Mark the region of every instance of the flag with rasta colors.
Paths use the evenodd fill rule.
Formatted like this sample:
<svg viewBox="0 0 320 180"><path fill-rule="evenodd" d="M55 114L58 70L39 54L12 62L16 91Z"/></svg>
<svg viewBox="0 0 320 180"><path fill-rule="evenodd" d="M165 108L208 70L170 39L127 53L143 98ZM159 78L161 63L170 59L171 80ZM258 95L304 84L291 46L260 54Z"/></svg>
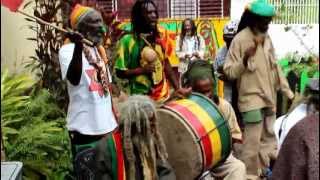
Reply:
<svg viewBox="0 0 320 180"><path fill-rule="evenodd" d="M219 48L223 46L224 41L223 40L223 27L228 20L229 19L213 18L209 18L207 19L200 19L194 20L197 26L197 30L198 34L204 37L206 50L205 51L205 59L210 61L214 61L215 56ZM175 50L175 44L176 44L175 40L176 36L180 33L182 23L182 19L159 19L159 30L161 35L161 39L162 39L161 43L165 49L165 53L169 60L172 66L178 66L179 60L176 55ZM124 20L119 26L122 30L130 31L131 27L130 22Z"/></svg>

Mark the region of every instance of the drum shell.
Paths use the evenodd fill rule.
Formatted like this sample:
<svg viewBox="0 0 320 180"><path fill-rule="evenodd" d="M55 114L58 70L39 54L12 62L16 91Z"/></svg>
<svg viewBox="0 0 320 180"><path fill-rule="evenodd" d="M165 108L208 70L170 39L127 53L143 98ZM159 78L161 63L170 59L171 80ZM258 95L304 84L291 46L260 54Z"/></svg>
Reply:
<svg viewBox="0 0 320 180"><path fill-rule="evenodd" d="M159 129L164 139L169 157L169 161L175 170L178 179L194 179L199 176L204 172L212 168L227 158L231 151L231 136L229 126L227 122L223 117L216 106L211 100L204 96L193 92L189 98L174 101L166 103L165 105L158 109L159 121Z"/></svg>

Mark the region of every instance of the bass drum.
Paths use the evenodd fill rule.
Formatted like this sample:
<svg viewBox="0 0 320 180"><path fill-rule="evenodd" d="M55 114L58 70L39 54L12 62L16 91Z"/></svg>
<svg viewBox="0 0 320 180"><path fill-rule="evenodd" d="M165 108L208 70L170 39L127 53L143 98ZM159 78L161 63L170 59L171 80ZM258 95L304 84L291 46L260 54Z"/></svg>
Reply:
<svg viewBox="0 0 320 180"><path fill-rule="evenodd" d="M163 137L167 150L170 164L173 166L178 180L191 180L196 179L201 176L201 174L217 165L228 157L231 151L231 136L229 127L227 122L223 117L214 103L206 97L200 94L192 93L188 98L169 102L164 105L157 110L159 117L159 130Z"/></svg>

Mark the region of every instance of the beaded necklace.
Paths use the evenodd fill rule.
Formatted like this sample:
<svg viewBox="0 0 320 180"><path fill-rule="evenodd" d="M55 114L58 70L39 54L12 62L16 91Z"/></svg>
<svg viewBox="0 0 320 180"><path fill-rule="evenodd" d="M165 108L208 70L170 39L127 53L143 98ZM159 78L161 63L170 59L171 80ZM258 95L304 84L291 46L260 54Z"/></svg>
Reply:
<svg viewBox="0 0 320 180"><path fill-rule="evenodd" d="M95 59L89 49L90 47L86 45L83 46L83 51L90 65L92 65L97 71L99 77L98 80L101 84L103 87L106 96L109 92L109 79L107 70L104 62L101 58L98 52L97 53L97 48L94 47Z"/></svg>

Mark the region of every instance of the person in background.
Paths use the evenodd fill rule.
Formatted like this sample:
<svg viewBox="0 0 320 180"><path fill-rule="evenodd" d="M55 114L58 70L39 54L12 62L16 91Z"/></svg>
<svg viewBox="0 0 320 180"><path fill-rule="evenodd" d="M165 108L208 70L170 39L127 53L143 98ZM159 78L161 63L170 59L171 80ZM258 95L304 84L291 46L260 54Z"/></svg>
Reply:
<svg viewBox="0 0 320 180"><path fill-rule="evenodd" d="M238 95L236 84L236 80L231 80L227 78L223 71L223 65L224 65L228 50L233 39L237 32L238 24L239 22L235 20L231 21L230 21L224 26L223 33L223 38L225 42L225 46L224 46L219 50L215 60L213 64L218 78L223 81L223 85L224 97L228 102L230 102L236 114L237 118L239 124L241 129L243 129L243 123L242 118L237 105Z"/></svg>
<svg viewBox="0 0 320 180"><path fill-rule="evenodd" d="M301 97L297 97L296 95L295 101L291 106L288 113L280 117L276 120L274 125L274 129L278 144L278 152L281 148L281 146L284 140L292 127L300 121L307 116L307 114L314 110L315 105L316 106L320 106L316 103L318 103L319 97L317 97L317 94L319 90L319 80L318 78L314 78L309 80L309 82L303 96Z"/></svg>
<svg viewBox="0 0 320 180"><path fill-rule="evenodd" d="M273 180L294 180L298 179L309 180L314 180L319 179L319 99L319 79L313 80L309 86L309 97L307 101L307 116L295 124L290 130L285 138L283 142L277 159L274 166L271 178Z"/></svg>
<svg viewBox="0 0 320 180"><path fill-rule="evenodd" d="M203 40L202 36L197 34L197 28L194 21L192 19L188 18L182 22L181 30L181 34L176 37L176 54L178 57L180 62L178 67L179 77L180 75L179 80L182 75L187 69L189 62L192 61L200 59L204 59L205 45L204 38Z"/></svg>
<svg viewBox="0 0 320 180"><path fill-rule="evenodd" d="M242 142L242 134L237 121L235 114L231 105L227 101L222 98L218 97L214 92L214 87L215 79L214 75L213 66L207 61L201 60L191 62L188 69L183 76L183 86L191 87L194 92L200 93L206 96L214 102L225 119L229 125L233 143L237 143ZM231 180L245 180L246 176L246 169L244 163L233 156L232 151L226 161L220 164L214 168L210 170L213 176L218 179Z"/></svg>
<svg viewBox="0 0 320 180"><path fill-rule="evenodd" d="M158 16L157 8L154 2L150 0L140 0L135 2L132 8L131 14L132 32L123 36L120 40L118 45L115 66L117 77L129 80L128 90L130 95L137 94L147 95L160 104L170 98L170 85L175 89L175 95L180 96L184 96L192 91L189 89L184 89L179 87L178 79L176 78L168 59L164 54L164 48L162 43L160 43L161 35L158 30L157 24ZM156 63L147 63L142 67L140 63L143 49L147 46L157 53ZM153 74L159 75L160 77L152 78ZM157 84L154 83L153 79L157 79Z"/></svg>
<svg viewBox="0 0 320 180"><path fill-rule="evenodd" d="M218 52L215 60L213 66L214 64L214 68L218 74L218 78L224 81L224 97L227 101L231 103L232 101L232 82L228 81L223 72L223 65L224 65L228 50L232 41L232 40L236 34L237 33L238 21L232 20L234 21L230 21L224 26L223 33L223 37L225 44L222 48L220 48Z"/></svg>
<svg viewBox="0 0 320 180"><path fill-rule="evenodd" d="M92 158L96 156L106 157L107 151L106 146L99 147L109 141L112 136L114 131L118 126L112 104L109 88L109 84L111 81L109 72L99 52L98 48L102 44L105 31L103 20L100 13L92 8L77 4L73 9L70 16L70 23L74 32L67 33L67 37L71 43L67 43L62 46L59 51L59 59L61 70L62 79L66 79L69 97L69 102L67 116L67 128L69 132L73 157L73 164L76 178L85 179L90 176L95 179L113 179L118 173L113 174L111 168L102 165L111 162L107 158ZM89 45L82 42L84 37L94 44ZM111 139L112 142L116 143L112 137Z"/></svg>
<svg viewBox="0 0 320 180"><path fill-rule="evenodd" d="M289 99L293 99L294 95L290 89L287 80L283 74L280 67L276 61L273 45L270 37L267 31L273 16L275 16L275 8L265 0L254 0L247 5L239 23L238 32L232 41L224 65L223 70L228 79L236 80L238 93L238 107L244 122L244 141L242 147L242 151L240 154L240 158L245 164L247 168L247 179L257 179L266 175L269 170L270 161L276 159L277 153L277 147L275 135L273 129L273 125L276 118L276 91L281 90Z"/></svg>

